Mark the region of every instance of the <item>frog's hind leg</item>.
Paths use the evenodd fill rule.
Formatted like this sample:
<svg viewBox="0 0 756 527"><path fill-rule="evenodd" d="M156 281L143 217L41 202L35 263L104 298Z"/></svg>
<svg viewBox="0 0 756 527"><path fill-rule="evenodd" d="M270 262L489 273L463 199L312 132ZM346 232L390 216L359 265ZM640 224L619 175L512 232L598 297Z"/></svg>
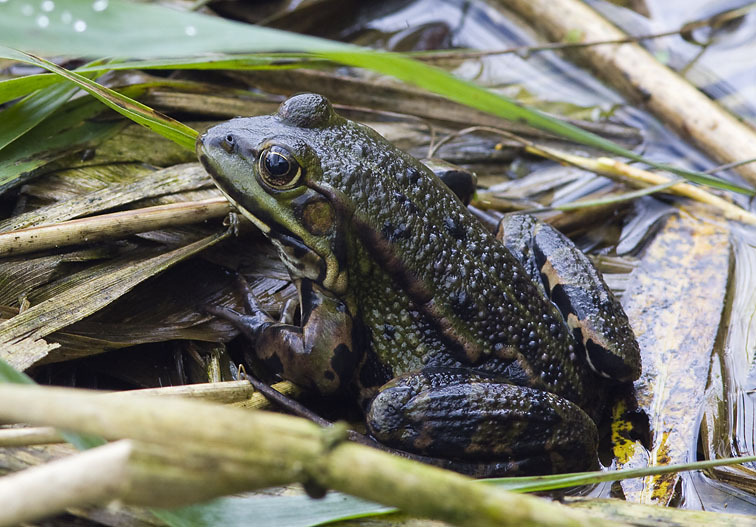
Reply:
<svg viewBox="0 0 756 527"><path fill-rule="evenodd" d="M559 308L577 341L582 344L590 367L601 376L624 382L636 379L640 374L640 351L627 317L620 304L588 257L573 244L571 240L554 228L528 215L510 215L501 220L496 236L523 265L533 280Z"/></svg>
<svg viewBox="0 0 756 527"><path fill-rule="evenodd" d="M384 385L370 405L366 419L369 432L375 439L388 446L422 456L452 460L461 467L449 466L464 472L489 475L515 472L534 474L584 470L596 467L598 434L594 423L584 411L573 403L554 394L513 384L460 369L433 368L399 377ZM493 467L487 471L475 467Z"/></svg>

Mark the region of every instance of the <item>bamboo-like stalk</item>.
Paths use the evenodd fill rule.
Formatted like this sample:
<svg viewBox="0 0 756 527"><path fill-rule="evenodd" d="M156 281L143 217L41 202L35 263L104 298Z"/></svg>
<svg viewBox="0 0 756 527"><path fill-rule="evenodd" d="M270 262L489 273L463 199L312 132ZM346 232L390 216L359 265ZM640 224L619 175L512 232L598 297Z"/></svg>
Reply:
<svg viewBox="0 0 756 527"><path fill-rule="evenodd" d="M595 73L635 103L641 103L684 138L689 139L703 150L721 163L729 163L756 158L756 132L716 103L675 72L659 62L638 43L605 44L570 50L571 55L588 64ZM513 11L546 35L551 41L566 41L569 36L579 34L581 42L596 42L626 38L624 33L583 2L579 0L487 0ZM752 183L756 183L756 165L752 163L738 168L739 172Z"/></svg>
<svg viewBox="0 0 756 527"><path fill-rule="evenodd" d="M127 503L154 506L170 506L228 493L294 482L309 483L312 488L334 489L383 504L398 507L409 514L442 520L461 526L499 527L516 526L619 526L616 522L595 518L541 498L511 493L495 487L480 484L467 477L345 441L345 433L337 427L324 430L300 418L265 412L247 411L194 401L138 396L118 398L101 396L81 390L21 385L2 385L0 389L0 420L55 426L103 436L112 439L131 437L135 440L116 455L111 472L117 476L99 483L112 491L93 496L101 503L120 498ZM30 518L38 518L35 496L40 494L27 491L28 498L23 510L11 516L0 507L0 525L7 525ZM0 479L0 495L4 504L19 499L8 479ZM62 498L44 509L46 514L61 510L66 504ZM77 486L78 480L55 481L57 487ZM71 492L60 489L68 497Z"/></svg>
<svg viewBox="0 0 756 527"><path fill-rule="evenodd" d="M127 464L133 449L127 440L97 448L78 455L58 460L48 464L34 467L0 478L0 501L3 505L0 514L0 526L11 526L44 518L59 513L68 507L89 505L108 502L123 492L123 486L129 483L126 478Z"/></svg>
<svg viewBox="0 0 756 527"><path fill-rule="evenodd" d="M272 404L260 393L255 391L251 384L247 381L226 381L228 382L206 383L105 393L105 397L128 397L136 395L151 395L163 397L176 397L189 398L252 409L268 409ZM10 447L57 443L65 441L58 431L52 427L25 427L0 429L0 447ZM282 381L271 386L276 390L286 395L295 397L301 391L298 387L287 381Z"/></svg>
<svg viewBox="0 0 756 527"><path fill-rule="evenodd" d="M0 448L59 443L65 441L59 433L54 427L24 427L20 428L14 428L0 429Z"/></svg>
<svg viewBox="0 0 756 527"><path fill-rule="evenodd" d="M196 223L209 219L222 217L231 211L231 205L223 197L194 202L169 204L66 221L54 224L36 226L0 234L0 257L4 257L71 245L95 242L110 239L116 239L141 232Z"/></svg>

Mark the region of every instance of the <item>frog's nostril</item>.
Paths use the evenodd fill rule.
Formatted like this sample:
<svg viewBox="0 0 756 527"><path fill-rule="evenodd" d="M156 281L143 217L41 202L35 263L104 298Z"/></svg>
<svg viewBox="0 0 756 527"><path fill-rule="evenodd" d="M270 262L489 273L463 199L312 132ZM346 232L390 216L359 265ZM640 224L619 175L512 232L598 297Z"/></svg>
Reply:
<svg viewBox="0 0 756 527"><path fill-rule="evenodd" d="M232 154L236 147L236 140L234 134L228 134L220 140L220 146L227 152Z"/></svg>

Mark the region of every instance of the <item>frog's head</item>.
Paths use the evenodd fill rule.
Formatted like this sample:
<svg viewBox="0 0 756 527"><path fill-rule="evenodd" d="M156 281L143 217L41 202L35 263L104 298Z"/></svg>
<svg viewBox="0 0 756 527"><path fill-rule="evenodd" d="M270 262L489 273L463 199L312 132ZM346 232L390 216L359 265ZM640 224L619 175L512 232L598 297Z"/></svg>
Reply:
<svg viewBox="0 0 756 527"><path fill-rule="evenodd" d="M197 140L197 153L202 164L226 197L276 244L293 277L308 277L334 292L341 293L346 288L343 258L344 244L340 236L339 222L343 220L337 201L322 184L321 158L331 152L324 152L323 134L328 129L346 121L337 115L324 97L314 94L300 94L285 101L274 115L234 119L211 128Z"/></svg>

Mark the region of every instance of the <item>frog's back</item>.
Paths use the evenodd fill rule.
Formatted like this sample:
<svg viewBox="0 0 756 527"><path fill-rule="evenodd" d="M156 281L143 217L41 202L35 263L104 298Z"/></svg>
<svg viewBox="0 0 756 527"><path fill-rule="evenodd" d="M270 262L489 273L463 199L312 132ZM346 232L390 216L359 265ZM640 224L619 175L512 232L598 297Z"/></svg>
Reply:
<svg viewBox="0 0 756 527"><path fill-rule="evenodd" d="M466 366L503 375L518 382L558 393L574 401L583 400L581 379L589 375L586 364L573 352L576 344L556 307L545 297L509 251L476 220L454 194L435 175L414 158L393 148L373 130L344 120L326 129L321 147L332 151L320 157L324 183L349 197L353 207L348 213L356 244L350 278L378 362L394 367L384 375L391 376L430 366ZM342 145L347 154L339 156L333 145Z"/></svg>

